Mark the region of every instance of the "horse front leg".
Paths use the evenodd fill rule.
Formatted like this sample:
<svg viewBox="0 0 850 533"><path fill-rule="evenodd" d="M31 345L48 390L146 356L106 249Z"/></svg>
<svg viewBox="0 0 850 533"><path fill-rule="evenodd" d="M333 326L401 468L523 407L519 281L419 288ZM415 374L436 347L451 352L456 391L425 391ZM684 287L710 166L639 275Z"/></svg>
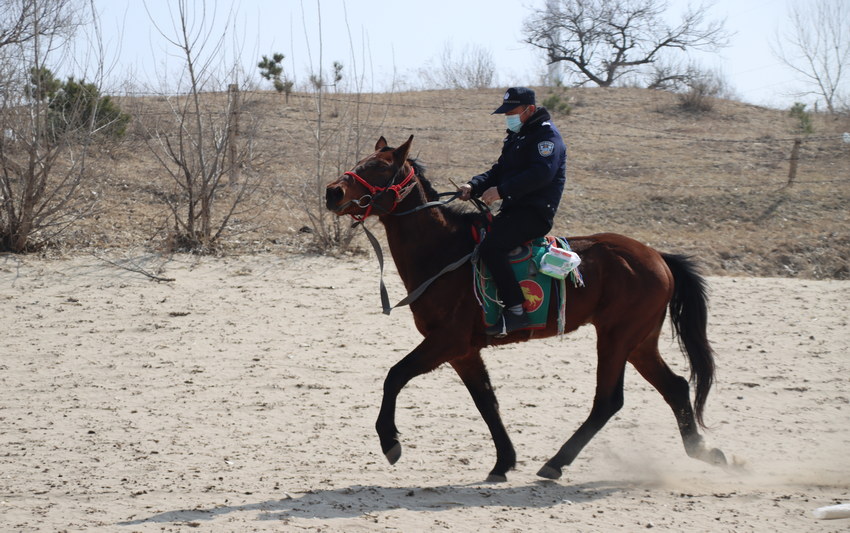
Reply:
<svg viewBox="0 0 850 533"><path fill-rule="evenodd" d="M497 456L496 464L489 474L487 480L491 482L502 482L507 480L506 473L514 468L516 463L516 453L502 421L496 396L491 384L486 368L480 354L480 349L474 349L465 357L453 360L451 364L468 389L478 409L489 429L496 448Z"/></svg>
<svg viewBox="0 0 850 533"><path fill-rule="evenodd" d="M401 446L398 440L398 430L395 423L395 415L397 399L400 392L409 381L415 377L432 371L442 364L462 355L467 351L468 345L460 346L456 340L454 344L449 341L450 335L430 334L412 351L390 369L385 379L383 387L383 399L375 427L379 437L382 450L390 464L395 464L401 456Z"/></svg>

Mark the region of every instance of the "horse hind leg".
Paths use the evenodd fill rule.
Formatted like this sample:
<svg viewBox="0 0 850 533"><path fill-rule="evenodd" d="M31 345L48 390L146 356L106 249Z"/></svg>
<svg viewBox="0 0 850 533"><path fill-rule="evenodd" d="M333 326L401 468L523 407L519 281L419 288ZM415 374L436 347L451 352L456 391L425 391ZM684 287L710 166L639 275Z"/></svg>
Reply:
<svg viewBox="0 0 850 533"><path fill-rule="evenodd" d="M674 413L686 452L689 456L714 465L727 465L726 457L720 449L707 447L702 436L699 432L690 398L688 381L683 377L675 374L661 357L658 348L658 335L653 335L642 344L632 355L628 360L635 368L663 397Z"/></svg>
<svg viewBox="0 0 850 533"><path fill-rule="evenodd" d="M474 350L464 357L451 361L452 366L466 386L471 395L476 406L489 429L496 448L497 456L496 464L489 474L487 480L491 482L502 482L507 480L506 474L516 466L516 454L501 418L498 402L479 350Z"/></svg>
<svg viewBox="0 0 850 533"><path fill-rule="evenodd" d="M592 408L588 417L579 428L558 451L538 472L538 476L549 479L557 479L561 477L563 467L569 465L596 434L623 406L624 375L627 350L617 343L609 340L616 337L598 333L597 349L598 353L597 380L596 391Z"/></svg>

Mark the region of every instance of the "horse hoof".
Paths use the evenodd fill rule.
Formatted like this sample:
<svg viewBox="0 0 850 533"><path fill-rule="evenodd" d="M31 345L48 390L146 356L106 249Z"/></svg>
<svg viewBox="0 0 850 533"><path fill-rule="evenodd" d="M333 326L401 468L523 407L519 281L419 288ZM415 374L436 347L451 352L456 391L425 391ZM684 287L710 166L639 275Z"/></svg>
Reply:
<svg viewBox="0 0 850 533"><path fill-rule="evenodd" d="M718 448L713 448L709 453L709 462L714 465L719 466L726 466L728 463L724 453Z"/></svg>
<svg viewBox="0 0 850 533"><path fill-rule="evenodd" d="M507 481L507 479L506 475L502 474L498 474L490 473L486 479L486 482L491 483L502 483Z"/></svg>
<svg viewBox="0 0 850 533"><path fill-rule="evenodd" d="M396 442L391 448L384 453L387 459L392 466L398 461L401 456L401 451L402 451L400 443Z"/></svg>
<svg viewBox="0 0 850 533"><path fill-rule="evenodd" d="M556 468L546 464L538 471L537 475L544 478L548 479L555 480L560 478L562 474L561 468Z"/></svg>

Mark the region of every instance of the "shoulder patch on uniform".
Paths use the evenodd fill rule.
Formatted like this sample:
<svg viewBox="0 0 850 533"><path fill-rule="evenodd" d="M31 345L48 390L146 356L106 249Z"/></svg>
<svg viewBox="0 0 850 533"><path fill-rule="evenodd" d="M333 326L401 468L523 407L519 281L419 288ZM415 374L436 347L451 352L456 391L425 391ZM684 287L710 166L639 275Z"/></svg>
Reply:
<svg viewBox="0 0 850 533"><path fill-rule="evenodd" d="M539 142L537 146L539 154L544 157L547 157L553 154L555 144L550 141L543 141Z"/></svg>

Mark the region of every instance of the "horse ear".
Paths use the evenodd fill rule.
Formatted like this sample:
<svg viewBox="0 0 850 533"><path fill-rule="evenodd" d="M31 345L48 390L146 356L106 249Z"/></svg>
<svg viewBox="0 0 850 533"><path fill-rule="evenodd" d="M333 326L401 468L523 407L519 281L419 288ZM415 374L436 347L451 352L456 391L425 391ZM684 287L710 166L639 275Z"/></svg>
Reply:
<svg viewBox="0 0 850 533"><path fill-rule="evenodd" d="M388 145L388 144L386 140L383 136L381 136L376 143L375 148L375 152L379 151Z"/></svg>
<svg viewBox="0 0 850 533"><path fill-rule="evenodd" d="M397 166L401 166L407 160L408 156L414 136L412 134L405 143L394 150L393 157L394 161Z"/></svg>

